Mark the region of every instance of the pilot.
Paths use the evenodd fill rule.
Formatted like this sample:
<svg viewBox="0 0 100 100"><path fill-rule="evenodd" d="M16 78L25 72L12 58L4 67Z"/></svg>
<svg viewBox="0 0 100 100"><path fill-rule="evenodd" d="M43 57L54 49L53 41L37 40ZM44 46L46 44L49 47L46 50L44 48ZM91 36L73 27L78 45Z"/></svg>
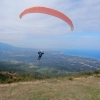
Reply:
<svg viewBox="0 0 100 100"><path fill-rule="evenodd" d="M38 55L38 59L39 61L44 53L43 51L38 51L39 57Z"/></svg>

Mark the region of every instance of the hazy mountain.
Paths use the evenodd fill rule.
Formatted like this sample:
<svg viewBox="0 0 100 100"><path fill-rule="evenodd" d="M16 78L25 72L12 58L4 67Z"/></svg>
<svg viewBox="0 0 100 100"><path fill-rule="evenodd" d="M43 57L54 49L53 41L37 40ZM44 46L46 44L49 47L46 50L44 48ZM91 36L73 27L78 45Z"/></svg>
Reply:
<svg viewBox="0 0 100 100"><path fill-rule="evenodd" d="M17 48L10 45L0 42L0 51L4 50L7 51L15 48Z"/></svg>

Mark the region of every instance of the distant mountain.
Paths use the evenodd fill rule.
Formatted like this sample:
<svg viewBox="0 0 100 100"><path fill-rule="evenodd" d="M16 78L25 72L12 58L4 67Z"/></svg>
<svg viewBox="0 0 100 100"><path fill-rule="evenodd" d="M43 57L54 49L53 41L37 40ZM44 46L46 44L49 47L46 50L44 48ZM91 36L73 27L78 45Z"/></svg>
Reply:
<svg viewBox="0 0 100 100"><path fill-rule="evenodd" d="M32 48L23 48L17 47L4 43L0 42L0 51L5 50L5 51L10 50L36 50L38 49Z"/></svg>
<svg viewBox="0 0 100 100"><path fill-rule="evenodd" d="M11 46L11 45L0 42L0 51L3 50L7 50L5 51L10 50L15 48L17 47Z"/></svg>

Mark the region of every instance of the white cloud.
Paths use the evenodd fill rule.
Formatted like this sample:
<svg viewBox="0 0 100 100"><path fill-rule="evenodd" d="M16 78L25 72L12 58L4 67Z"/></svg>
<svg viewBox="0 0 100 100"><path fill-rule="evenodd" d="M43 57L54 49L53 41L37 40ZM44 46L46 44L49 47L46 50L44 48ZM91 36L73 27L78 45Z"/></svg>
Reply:
<svg viewBox="0 0 100 100"><path fill-rule="evenodd" d="M46 39L49 35L51 37L48 39L52 40L52 35L53 36L55 37L55 40L53 40L54 41L48 44L51 44L51 47L56 47L56 46L60 48L61 47L69 44L74 45L70 40L66 42L65 41L61 42L63 39L63 34L74 34L86 32L86 31L91 32L95 31L96 32L100 32L100 26L99 28L100 22L100 0L48 0L50 1L44 0L16 0L18 1L10 0L11 1L5 0L1 0L3 1L0 1L0 39L1 42L5 41L14 45L14 44L20 46L24 46L28 47L30 45L26 45L26 44L34 42L37 44L39 44L43 41L42 45L43 47L44 43L49 42L51 42ZM19 15L23 10L33 6L44 6L52 8L60 11L67 15L73 22L75 28L73 32L70 31L70 27L63 21L55 17L49 15L41 14L30 14L25 16L21 19L20 20ZM53 43L55 41L56 41L58 35L60 35L59 42L57 39L58 44L62 43L61 44L61 45L55 46ZM20 44L19 43L19 42L23 42L22 45ZM87 37L92 37L90 36L84 36ZM78 46L78 41L77 44ZM77 37L76 39L78 39ZM37 38L34 38L35 37ZM42 38L44 39L41 39ZM64 44L66 45L63 45ZM31 45L30 46L31 48ZM36 45L35 46L36 48Z"/></svg>

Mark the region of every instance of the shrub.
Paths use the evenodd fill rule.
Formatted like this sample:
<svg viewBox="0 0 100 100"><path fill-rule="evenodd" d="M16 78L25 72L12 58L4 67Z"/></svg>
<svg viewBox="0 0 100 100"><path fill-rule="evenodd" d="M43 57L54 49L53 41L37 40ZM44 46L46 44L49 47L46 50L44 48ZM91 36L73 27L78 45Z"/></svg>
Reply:
<svg viewBox="0 0 100 100"><path fill-rule="evenodd" d="M72 77L67 78L72 81L75 79Z"/></svg>

